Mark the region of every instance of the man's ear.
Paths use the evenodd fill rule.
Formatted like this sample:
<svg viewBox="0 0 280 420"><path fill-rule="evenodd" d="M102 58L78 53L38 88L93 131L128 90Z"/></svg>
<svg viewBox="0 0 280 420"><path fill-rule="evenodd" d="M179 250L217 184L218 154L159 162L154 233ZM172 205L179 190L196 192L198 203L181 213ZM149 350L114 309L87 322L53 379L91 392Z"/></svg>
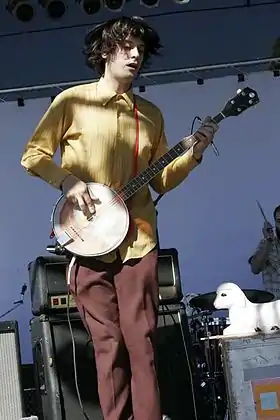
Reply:
<svg viewBox="0 0 280 420"><path fill-rule="evenodd" d="M107 60L108 56L106 53L102 53L101 57L105 60Z"/></svg>

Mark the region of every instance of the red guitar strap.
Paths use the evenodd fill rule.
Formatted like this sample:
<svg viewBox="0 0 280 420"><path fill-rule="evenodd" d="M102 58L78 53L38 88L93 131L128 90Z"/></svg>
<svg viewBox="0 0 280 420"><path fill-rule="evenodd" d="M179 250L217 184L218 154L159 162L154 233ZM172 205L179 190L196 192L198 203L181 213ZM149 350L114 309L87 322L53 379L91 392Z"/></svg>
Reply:
<svg viewBox="0 0 280 420"><path fill-rule="evenodd" d="M134 163L133 172L133 176L134 178L137 174L137 165L139 149L139 136L140 132L139 123L139 119L138 108L135 99L134 104L134 112L136 123L136 137L135 146Z"/></svg>
<svg viewBox="0 0 280 420"><path fill-rule="evenodd" d="M137 172L138 164L137 166L138 161L139 147L139 142L140 130L139 117L138 108L136 103L136 99L134 97L134 113L136 125L136 129L135 148L134 158L133 173L133 177L137 176ZM128 237L131 234L133 225L133 221L131 217L131 213L129 211L129 228L127 234ZM129 203L126 203L128 207L129 210Z"/></svg>

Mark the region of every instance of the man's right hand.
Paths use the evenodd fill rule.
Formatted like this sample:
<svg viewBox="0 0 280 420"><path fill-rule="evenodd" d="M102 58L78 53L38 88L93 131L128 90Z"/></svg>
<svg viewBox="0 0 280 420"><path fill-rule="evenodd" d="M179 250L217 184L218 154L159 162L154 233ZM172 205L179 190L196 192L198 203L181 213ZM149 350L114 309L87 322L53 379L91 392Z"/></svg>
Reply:
<svg viewBox="0 0 280 420"><path fill-rule="evenodd" d="M80 180L73 175L68 175L62 183L62 191L66 199L73 204L79 208L84 214L88 218L95 213L95 208L94 201L98 200L97 198L90 195L88 188L86 183Z"/></svg>
<svg viewBox="0 0 280 420"><path fill-rule="evenodd" d="M262 229L263 233L265 239L270 240L274 239L274 233L272 225L270 223L265 221L264 223L263 230Z"/></svg>

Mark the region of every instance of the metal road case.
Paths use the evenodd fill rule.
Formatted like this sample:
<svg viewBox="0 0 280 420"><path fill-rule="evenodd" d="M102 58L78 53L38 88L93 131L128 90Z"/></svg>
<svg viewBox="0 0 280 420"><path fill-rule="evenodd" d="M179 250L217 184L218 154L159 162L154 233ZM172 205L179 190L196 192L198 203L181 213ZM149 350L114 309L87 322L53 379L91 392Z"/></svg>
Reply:
<svg viewBox="0 0 280 420"><path fill-rule="evenodd" d="M258 335L246 338L224 338L220 339L223 365L228 394L228 400L230 420L280 420L280 333L278 332L271 335Z"/></svg>

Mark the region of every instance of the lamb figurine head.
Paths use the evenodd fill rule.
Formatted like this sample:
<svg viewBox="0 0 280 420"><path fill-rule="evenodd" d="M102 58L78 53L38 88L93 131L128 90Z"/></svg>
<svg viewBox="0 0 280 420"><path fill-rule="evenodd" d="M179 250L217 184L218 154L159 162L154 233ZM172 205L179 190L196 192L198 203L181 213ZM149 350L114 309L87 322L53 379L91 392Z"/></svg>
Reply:
<svg viewBox="0 0 280 420"><path fill-rule="evenodd" d="M280 300L264 303L253 303L247 298L239 286L234 283L223 283L216 289L216 297L214 301L214 307L217 309L229 309L229 319L230 323L229 327L225 328L223 332L224 335L244 336L254 334L257 332L270 333L274 332L280 328Z"/></svg>
<svg viewBox="0 0 280 420"><path fill-rule="evenodd" d="M237 307L244 308L251 303L247 298L239 286L234 283L227 282L229 283L223 283L217 288L215 302L214 300L214 305L216 309L229 309L233 307Z"/></svg>

